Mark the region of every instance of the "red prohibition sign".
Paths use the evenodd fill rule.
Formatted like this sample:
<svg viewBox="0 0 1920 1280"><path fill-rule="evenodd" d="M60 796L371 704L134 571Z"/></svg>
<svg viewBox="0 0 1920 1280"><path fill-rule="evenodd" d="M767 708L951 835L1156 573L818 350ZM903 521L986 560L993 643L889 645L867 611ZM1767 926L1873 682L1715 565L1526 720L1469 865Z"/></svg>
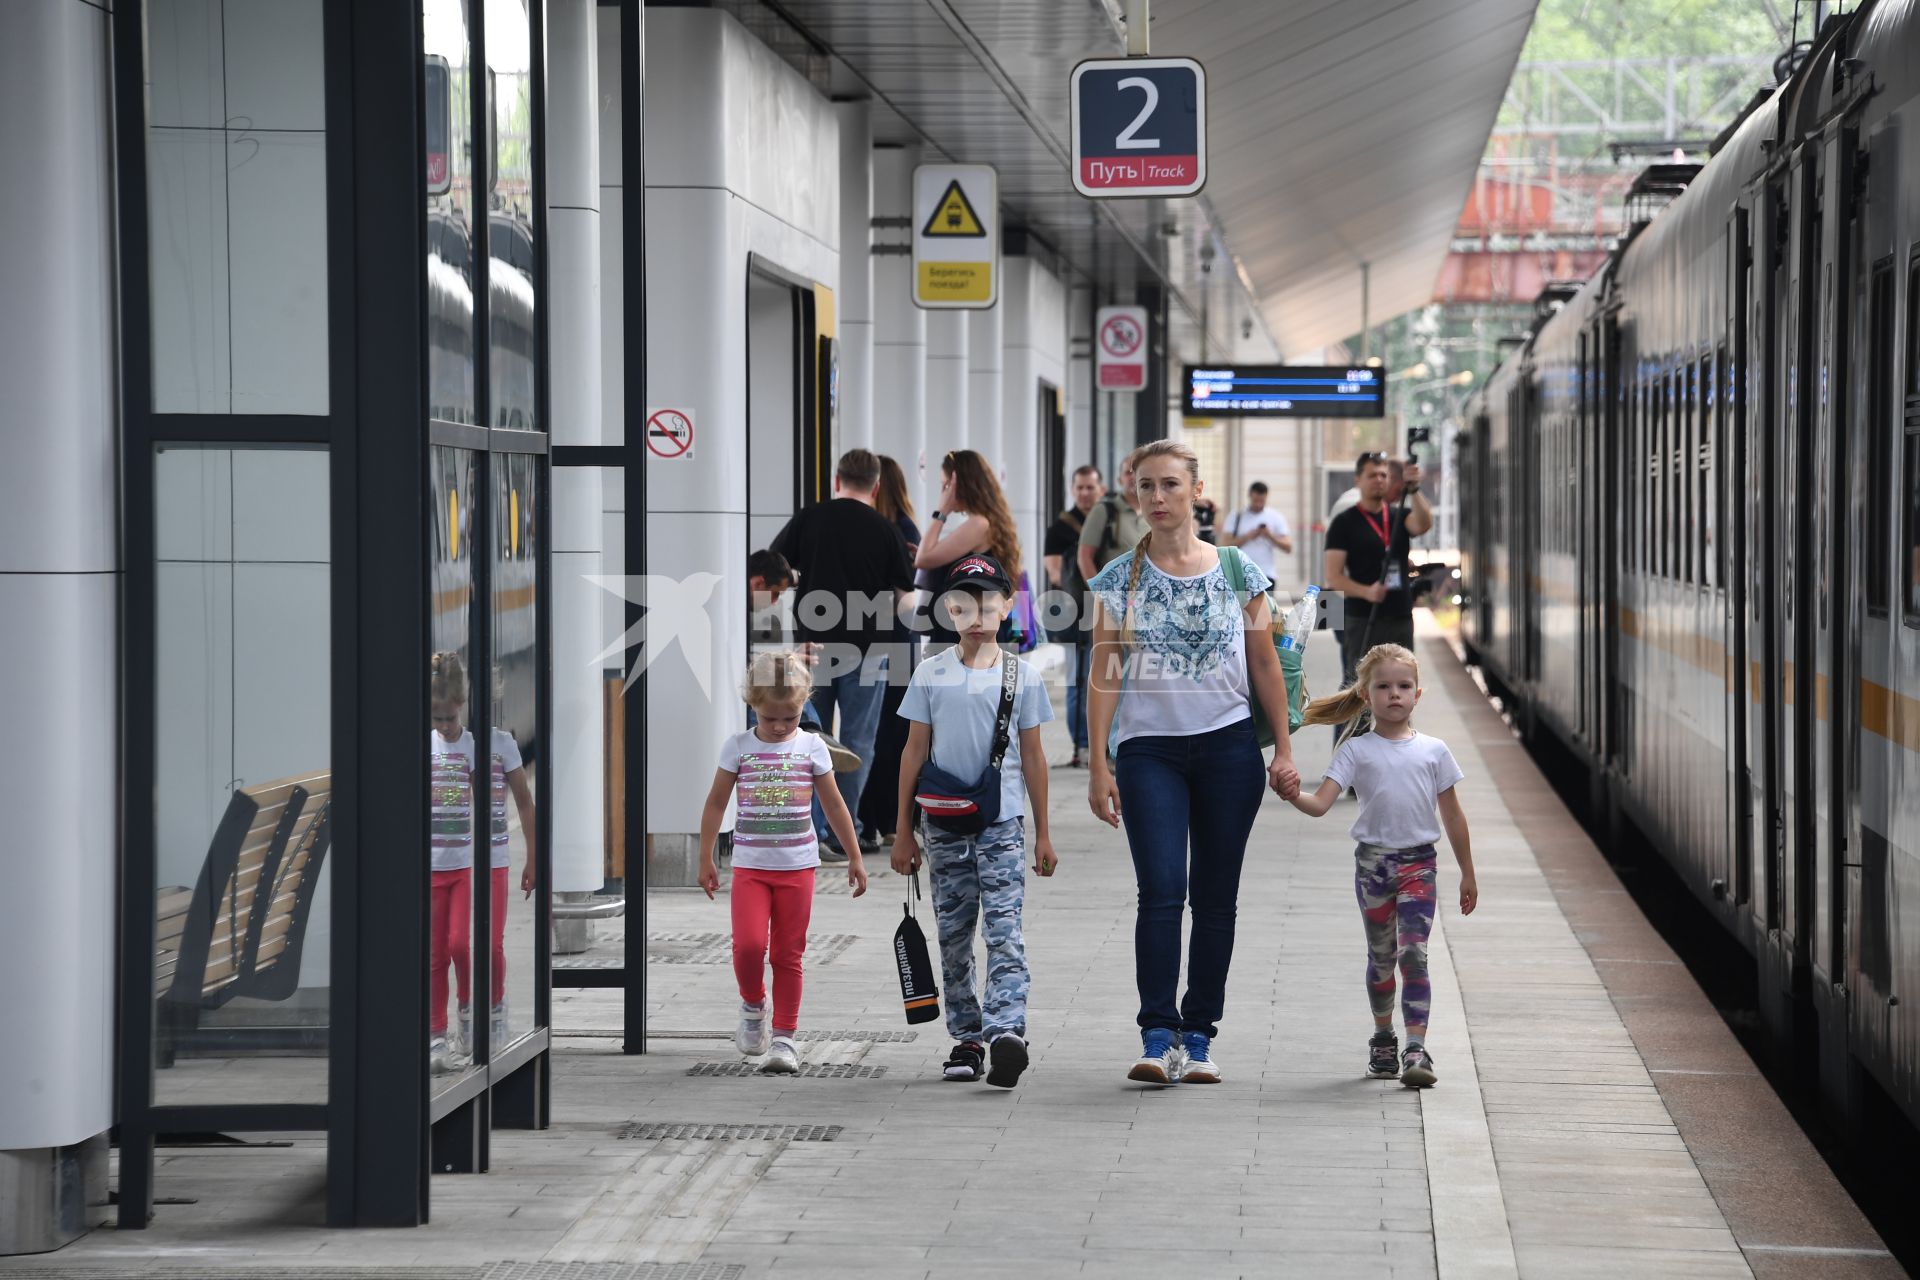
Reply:
<svg viewBox="0 0 1920 1280"><path fill-rule="evenodd" d="M1140 326L1128 316L1112 316L1102 327L1100 337L1102 347L1111 357L1122 358L1130 356L1139 348L1142 338Z"/></svg>
<svg viewBox="0 0 1920 1280"><path fill-rule="evenodd" d="M650 452L664 459L680 458L689 451L693 442L693 424L689 417L677 410L663 409L654 412L648 419L646 430L646 445Z"/></svg>

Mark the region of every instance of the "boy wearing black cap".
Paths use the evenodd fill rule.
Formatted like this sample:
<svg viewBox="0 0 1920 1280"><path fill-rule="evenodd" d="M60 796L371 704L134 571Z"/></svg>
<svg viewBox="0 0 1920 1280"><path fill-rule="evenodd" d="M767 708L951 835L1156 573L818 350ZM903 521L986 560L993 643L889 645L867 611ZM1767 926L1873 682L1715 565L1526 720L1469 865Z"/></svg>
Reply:
<svg viewBox="0 0 1920 1280"><path fill-rule="evenodd" d="M906 691L899 713L911 722L901 765L899 810L891 866L903 875L919 868L922 855L913 820L923 770L930 762L945 776L966 785L985 778L992 766L996 727L1010 666L1015 680L1007 740L991 822L976 834L957 834L929 820L921 832L931 879L947 998L946 1025L956 1043L943 1069L946 1079L1013 1087L1028 1064L1026 1002L1030 983L1021 928L1026 872L1022 785L1031 804L1035 872L1050 877L1059 862L1050 841L1047 811L1047 769L1038 726L1054 717L1044 685L1027 663L1000 647L995 638L1013 603L1013 589L1004 568L990 556L970 554L950 567L946 591L934 607L948 610L958 644L920 663ZM989 954L984 994L975 973L974 940L976 921Z"/></svg>

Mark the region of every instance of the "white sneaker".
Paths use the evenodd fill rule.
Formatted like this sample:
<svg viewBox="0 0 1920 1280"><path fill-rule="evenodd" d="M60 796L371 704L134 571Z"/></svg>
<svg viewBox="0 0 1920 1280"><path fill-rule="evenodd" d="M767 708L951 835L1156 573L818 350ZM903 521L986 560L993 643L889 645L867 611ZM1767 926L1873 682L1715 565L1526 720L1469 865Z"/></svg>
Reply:
<svg viewBox="0 0 1920 1280"><path fill-rule="evenodd" d="M454 1070L453 1053L447 1037L443 1035L430 1037L430 1072L434 1075L451 1074Z"/></svg>
<svg viewBox="0 0 1920 1280"><path fill-rule="evenodd" d="M764 1074L794 1074L799 1071L800 1065L797 1049L793 1041L784 1036L772 1037L768 1054L760 1069Z"/></svg>
<svg viewBox="0 0 1920 1280"><path fill-rule="evenodd" d="M743 1004L735 1040L736 1046L744 1056L760 1056L769 1052L771 1035L768 1020L767 1001L756 1004Z"/></svg>
<svg viewBox="0 0 1920 1280"><path fill-rule="evenodd" d="M1128 1080L1151 1084L1168 1085L1177 1083L1180 1079L1182 1052L1171 1030L1155 1028L1143 1032L1143 1051L1128 1073Z"/></svg>
<svg viewBox="0 0 1920 1280"><path fill-rule="evenodd" d="M1219 1063L1212 1053L1209 1038L1202 1033L1190 1032L1182 1035L1181 1050L1183 1058L1180 1077L1182 1083L1219 1083L1222 1077Z"/></svg>

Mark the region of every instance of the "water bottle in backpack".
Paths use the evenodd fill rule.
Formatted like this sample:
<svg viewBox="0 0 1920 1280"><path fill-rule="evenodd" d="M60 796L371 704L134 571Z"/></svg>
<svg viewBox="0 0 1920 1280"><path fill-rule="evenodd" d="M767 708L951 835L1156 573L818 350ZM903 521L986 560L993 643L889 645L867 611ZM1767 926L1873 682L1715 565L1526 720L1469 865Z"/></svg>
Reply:
<svg viewBox="0 0 1920 1280"><path fill-rule="evenodd" d="M1287 615L1279 648L1286 651L1303 652L1318 622L1320 588L1316 585L1309 585L1302 596Z"/></svg>

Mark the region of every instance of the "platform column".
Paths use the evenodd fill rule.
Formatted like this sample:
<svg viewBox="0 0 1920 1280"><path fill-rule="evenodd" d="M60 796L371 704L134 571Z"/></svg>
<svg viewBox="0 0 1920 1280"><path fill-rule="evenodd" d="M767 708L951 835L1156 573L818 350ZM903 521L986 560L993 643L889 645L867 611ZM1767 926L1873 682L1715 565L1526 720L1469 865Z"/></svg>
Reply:
<svg viewBox="0 0 1920 1280"><path fill-rule="evenodd" d="M89 1200L104 1200L105 1132L112 1123L116 827L112 795L118 755L116 649L119 558L115 522L114 318L108 14L78 0L18 0L0 7L0 170L17 179L0 187L0 222L14 251L0 256L0 293L12 318L0 350L0 381L9 396L0 441L0 681L9 729L0 751L0 801L8 815L5 892L0 893L0 964L10 976L5 1036L0 1039L0 1207L0 1254L57 1249L89 1227Z"/></svg>
<svg viewBox="0 0 1920 1280"><path fill-rule="evenodd" d="M839 101L833 105L840 129L840 278L836 301L839 317L839 436L835 448L874 447L874 282L872 258L873 175L874 161L869 101Z"/></svg>
<svg viewBox="0 0 1920 1280"><path fill-rule="evenodd" d="M927 461L926 414L927 314L913 304L911 293L910 223L912 171L918 160L917 148L877 147L873 153L873 206L872 295L873 339L871 439L873 451L895 457L905 471L909 491L919 504ZM930 491L938 494L937 477Z"/></svg>
<svg viewBox="0 0 1920 1280"><path fill-rule="evenodd" d="M970 447L968 392L969 388L968 317L965 311L945 310L926 314L926 471L923 485L924 509L930 512L937 502L942 482L941 462L949 452ZM988 457L989 466L998 466L995 459Z"/></svg>
<svg viewBox="0 0 1920 1280"><path fill-rule="evenodd" d="M1002 439L1003 310L1006 304L1003 299L992 308L968 312L968 445L985 456L1004 484L1009 472L1008 446Z"/></svg>

